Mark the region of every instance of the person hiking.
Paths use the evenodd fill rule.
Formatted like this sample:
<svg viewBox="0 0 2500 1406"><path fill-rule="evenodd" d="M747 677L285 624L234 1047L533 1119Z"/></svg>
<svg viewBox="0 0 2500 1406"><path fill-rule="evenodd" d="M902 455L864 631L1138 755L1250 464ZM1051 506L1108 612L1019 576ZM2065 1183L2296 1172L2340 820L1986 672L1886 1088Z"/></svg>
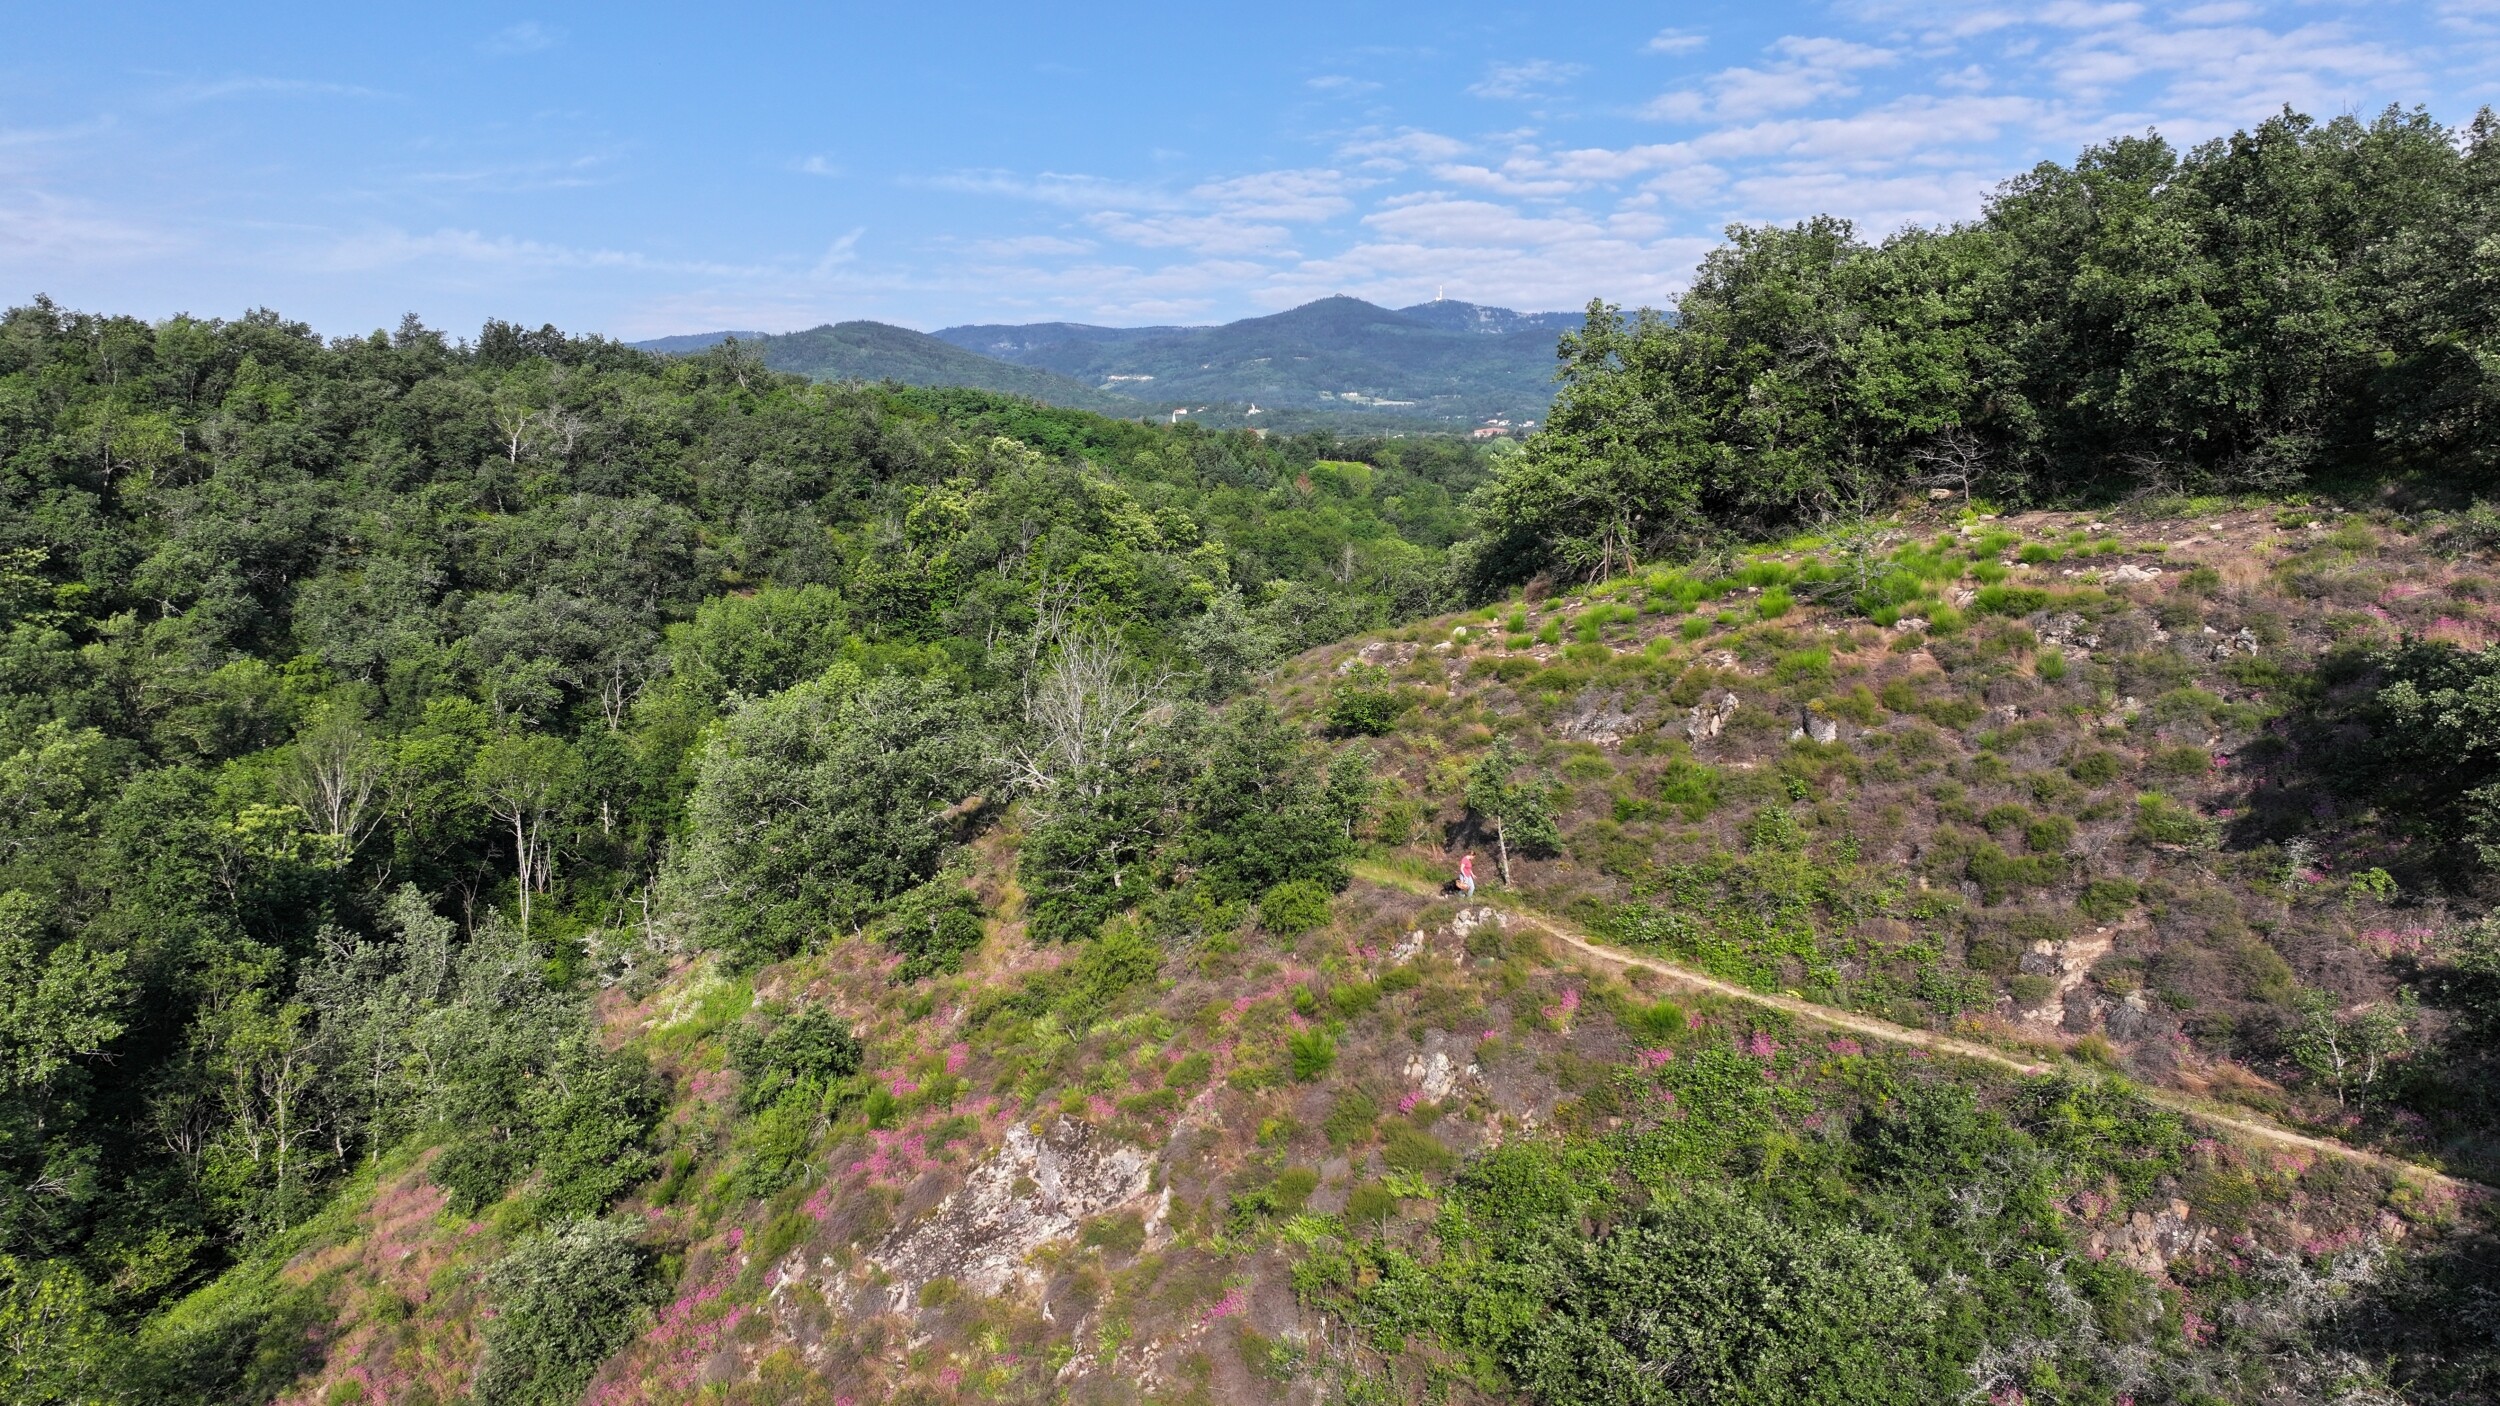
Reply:
<svg viewBox="0 0 2500 1406"><path fill-rule="evenodd" d="M1477 888L1474 873L1474 857L1471 849L1463 855L1459 868L1456 886L1463 895L1471 900Z"/></svg>

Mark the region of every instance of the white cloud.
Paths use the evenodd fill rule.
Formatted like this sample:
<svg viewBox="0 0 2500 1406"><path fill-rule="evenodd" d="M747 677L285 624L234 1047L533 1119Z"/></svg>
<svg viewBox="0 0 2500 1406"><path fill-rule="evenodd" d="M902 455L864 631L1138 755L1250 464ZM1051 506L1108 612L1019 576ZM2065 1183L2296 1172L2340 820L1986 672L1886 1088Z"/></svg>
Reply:
<svg viewBox="0 0 2500 1406"><path fill-rule="evenodd" d="M1485 76L1467 89L1470 94L1482 98L1505 100L1528 98L1549 93L1564 86L1587 70L1584 65L1543 59L1530 59L1516 62L1496 62L1488 65Z"/></svg>
<svg viewBox="0 0 2500 1406"><path fill-rule="evenodd" d="M1212 204L1237 217L1296 222L1313 222L1331 218L1353 208L1347 193L1368 183L1329 169L1294 169L1271 171L1205 182L1191 189L1191 197Z"/></svg>
<svg viewBox="0 0 2500 1406"><path fill-rule="evenodd" d="M810 155L793 163L791 169L798 173L829 178L839 177L844 174L843 168L822 155Z"/></svg>
<svg viewBox="0 0 2500 1406"><path fill-rule="evenodd" d="M1861 72L1890 65L1899 57L1894 51L1832 37L1784 36L1769 47L1774 61L1761 67L1732 67L1706 78L1697 87L1673 91L1653 100L1643 111L1646 116L1674 121L1742 120L1815 105L1831 98L1854 96L1859 90Z"/></svg>
<svg viewBox="0 0 2500 1406"><path fill-rule="evenodd" d="M1669 28L1662 30L1650 39L1644 47L1645 52L1661 54L1680 54L1693 52L1705 47L1708 41L1706 35L1690 31Z"/></svg>
<svg viewBox="0 0 2500 1406"><path fill-rule="evenodd" d="M533 20L515 23L497 31L479 42L477 47L480 52L495 57L511 57L540 52L554 47L564 40L567 32L562 28Z"/></svg>
<svg viewBox="0 0 2500 1406"><path fill-rule="evenodd" d="M1177 209L1182 203L1167 192L1154 188L1083 174L1044 172L1031 176L992 170L947 173L915 180L909 183L959 193L998 196L1078 209Z"/></svg>
<svg viewBox="0 0 2500 1406"><path fill-rule="evenodd" d="M1469 143L1442 134L1411 128L1403 128L1393 132L1368 132L1342 143L1336 151L1340 159L1358 162L1368 169L1392 172L1404 171L1411 163L1431 163L1451 160L1472 150Z"/></svg>

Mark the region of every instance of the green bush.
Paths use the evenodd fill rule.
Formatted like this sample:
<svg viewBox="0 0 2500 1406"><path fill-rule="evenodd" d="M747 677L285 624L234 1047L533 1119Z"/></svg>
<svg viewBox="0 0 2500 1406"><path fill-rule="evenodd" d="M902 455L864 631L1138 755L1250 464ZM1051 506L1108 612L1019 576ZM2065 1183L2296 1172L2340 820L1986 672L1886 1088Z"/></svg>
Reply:
<svg viewBox="0 0 2500 1406"><path fill-rule="evenodd" d="M1905 1406L1960 1397L1963 1386L1929 1360L1940 1313L1930 1293L1891 1240L1842 1226L1797 1227L1720 1192L1695 1192L1665 1203L1555 1267L1560 1278L1547 1311L1533 1314L1504 1353L1504 1366L1540 1401L1608 1403L1747 1402L1759 1406Z"/></svg>
<svg viewBox="0 0 2500 1406"><path fill-rule="evenodd" d="M1670 1040L1682 1035L1687 1027L1686 1012L1674 1002L1662 1000L1653 1004L1634 1008L1627 1016L1624 1025L1636 1035L1655 1040Z"/></svg>
<svg viewBox="0 0 2500 1406"><path fill-rule="evenodd" d="M820 1093L834 1083L857 1074L864 1066L865 1049L853 1033L829 1008L806 1006L786 1011L767 1009L768 1026L744 1022L732 1028L726 1042L729 1063L742 1077L741 1103L747 1109L759 1109L777 1102L787 1092L804 1089Z"/></svg>
<svg viewBox="0 0 2500 1406"><path fill-rule="evenodd" d="M2025 1009L2035 1008L2046 1002L2057 990L2056 982L2052 978L2037 974L2018 974L2008 980L2008 989L2018 1007Z"/></svg>
<svg viewBox="0 0 2500 1406"><path fill-rule="evenodd" d="M2149 758L2148 769L2155 775L2181 779L2199 778L2209 775L2212 769L2212 758L2204 749L2191 745L2178 745L2160 748Z"/></svg>
<svg viewBox="0 0 2500 1406"><path fill-rule="evenodd" d="M2123 916L2136 902L2139 890L2133 881L2122 878L2095 879L2085 886L2076 906L2095 921L2106 923Z"/></svg>
<svg viewBox="0 0 2500 1406"><path fill-rule="evenodd" d="M1359 1090L1349 1090L1335 1100L1322 1124L1323 1131L1332 1146L1346 1147L1369 1139L1377 1121L1379 1110L1374 1100Z"/></svg>
<svg viewBox="0 0 2500 1406"><path fill-rule="evenodd" d="M958 971L965 955L977 948L984 936L983 910L978 896L957 883L943 878L913 889L898 899L880 924L881 941L905 958L896 975L906 982Z"/></svg>
<svg viewBox="0 0 2500 1406"><path fill-rule="evenodd" d="M1262 926L1275 933L1291 936L1315 930L1326 925L1331 917L1332 895L1325 887L1306 880L1296 880L1274 886L1261 895L1258 907Z"/></svg>
<svg viewBox="0 0 2500 1406"><path fill-rule="evenodd" d="M1395 688L1368 684L1357 677L1340 682L1331 692L1326 715L1330 730L1342 736L1381 736L1392 730L1396 719L1408 706L1405 696Z"/></svg>
<svg viewBox="0 0 2500 1406"><path fill-rule="evenodd" d="M2079 752L2067 766L2068 774L2078 781L2090 785L2100 785L2116 779L2124 771L2124 760L2117 752L2096 749Z"/></svg>
<svg viewBox="0 0 2500 1406"><path fill-rule="evenodd" d="M2050 594L2044 589L1997 584L1981 587L1975 594L1970 610L1973 615L2018 618L2048 608Z"/></svg>
<svg viewBox="0 0 2500 1406"><path fill-rule="evenodd" d="M617 1222L577 1219L521 1241L487 1272L484 1282L496 1312L484 1321L485 1359L477 1377L476 1400L483 1406L556 1406L576 1400L601 1362L631 1339L640 1310L651 1298L654 1285L649 1255L637 1241L637 1228Z"/></svg>
<svg viewBox="0 0 2500 1406"><path fill-rule="evenodd" d="M2171 798L2157 791L2138 795L2133 837L2140 842L2201 848L2214 844L2216 837L2212 824Z"/></svg>
<svg viewBox="0 0 2500 1406"><path fill-rule="evenodd" d="M1294 1033L1287 1038L1287 1050L1293 1077L1296 1082L1311 1082L1325 1075L1333 1065L1337 1054L1336 1040L1326 1030L1315 1028Z"/></svg>
<svg viewBox="0 0 2500 1406"><path fill-rule="evenodd" d="M1434 1175L1447 1172L1454 1163L1454 1156L1447 1147L1431 1134L1401 1119L1389 1124L1382 1151L1383 1162L1393 1170L1419 1174Z"/></svg>

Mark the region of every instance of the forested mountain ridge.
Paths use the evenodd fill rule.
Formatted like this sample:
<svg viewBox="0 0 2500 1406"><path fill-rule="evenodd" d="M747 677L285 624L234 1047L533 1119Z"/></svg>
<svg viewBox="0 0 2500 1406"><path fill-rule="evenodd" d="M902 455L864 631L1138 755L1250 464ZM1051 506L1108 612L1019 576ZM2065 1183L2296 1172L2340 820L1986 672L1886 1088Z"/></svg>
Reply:
<svg viewBox="0 0 2500 1406"><path fill-rule="evenodd" d="M770 367L823 380L892 380L913 386L962 385L1007 392L1107 414L1166 414L1177 406L1223 423L1294 429L1333 426L1412 430L1421 424L1464 428L1498 416L1521 422L1541 417L1553 393L1555 333L1580 323L1578 314L1525 314L1449 300L1393 311L1342 296L1223 326L1110 328L1064 323L958 326L927 334L871 322L849 322L778 336L740 335ZM650 350L678 353L704 348L732 334L704 334L636 344Z"/></svg>
<svg viewBox="0 0 2500 1406"><path fill-rule="evenodd" d="M676 359L497 324L460 346L422 328L327 344L273 316L155 325L24 307L0 323L6 514L0 1052L0 1394L23 1401L629 1401L2472 1402L2494 1397L2491 1202L2493 1152L2500 656L2480 448L2478 212L2495 145L2397 114L2374 124L2285 120L2188 156L2125 142L2025 178L1926 283L1942 234L1864 246L1838 224L1739 233L1670 322L1597 311L1566 344L1565 405L1525 449L1158 429L979 392L800 384L732 348ZM2267 382L2280 289L2377 319ZM2355 1159L2180 1114L2206 1104L2385 1155ZM1895 1027L1991 1046L2026 1074L1880 1039ZM2100 301L2121 270L2190 285ZM2117 395L2164 371L2202 399ZM2077 382L2111 394L2105 414L2059 408ZM1478 902L1441 889L1472 849Z"/></svg>

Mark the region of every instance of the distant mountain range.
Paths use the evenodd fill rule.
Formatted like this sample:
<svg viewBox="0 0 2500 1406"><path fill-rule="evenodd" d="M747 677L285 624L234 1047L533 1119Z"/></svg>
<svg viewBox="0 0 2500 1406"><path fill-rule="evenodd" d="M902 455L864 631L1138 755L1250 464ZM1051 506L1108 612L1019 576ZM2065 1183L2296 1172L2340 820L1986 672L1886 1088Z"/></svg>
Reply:
<svg viewBox="0 0 2500 1406"><path fill-rule="evenodd" d="M1223 423L1309 423L1316 418L1470 425L1497 419L1540 419L1551 399L1556 335L1581 323L1578 313L1525 313L1444 299L1394 311L1349 297L1331 297L1278 314L1215 326L1104 327L1067 323L957 325L929 334L875 322L846 322L784 335L725 332L668 337L635 345L666 354L691 354L733 336L756 345L767 366L823 379L890 379L913 385L962 385L1026 395L1051 403L1122 415L1167 414L1176 408Z"/></svg>

